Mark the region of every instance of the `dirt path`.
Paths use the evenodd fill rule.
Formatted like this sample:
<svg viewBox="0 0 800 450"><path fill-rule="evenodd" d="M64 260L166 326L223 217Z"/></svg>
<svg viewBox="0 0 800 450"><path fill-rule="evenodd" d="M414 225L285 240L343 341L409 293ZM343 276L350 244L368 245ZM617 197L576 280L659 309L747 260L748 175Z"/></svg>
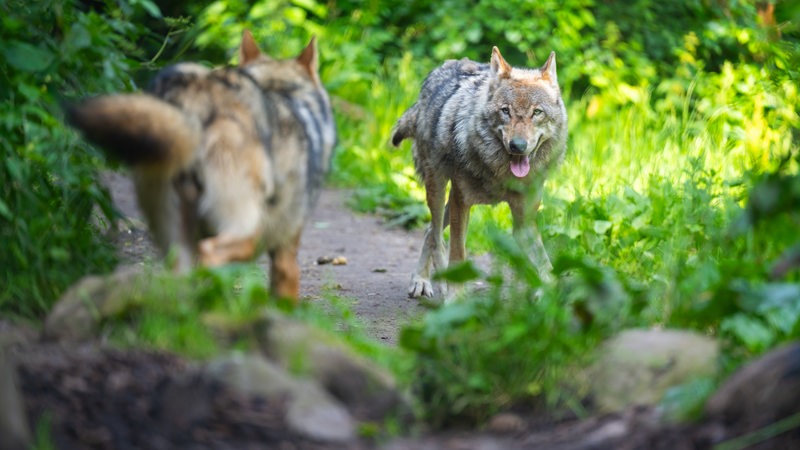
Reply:
<svg viewBox="0 0 800 450"><path fill-rule="evenodd" d="M410 232L399 229L387 229L379 217L356 214L343 204L351 193L344 191L324 190L310 221L305 228L298 260L301 266L301 295L313 300L325 292L333 292L352 301L350 307L363 323L368 334L378 340L395 345L400 326L406 321L423 313L425 309L415 300L407 298L407 287L410 274L417 261L422 235L421 231ZM346 258L346 265L317 264L319 257L335 258L340 256Z"/></svg>
<svg viewBox="0 0 800 450"><path fill-rule="evenodd" d="M409 276L418 258L422 232L387 228L379 217L355 213L344 204L351 192L327 189L323 191L311 219L305 227L298 259L301 267L301 296L309 301L315 301L328 292L338 295L350 302L350 308L362 322L369 336L391 345L396 344L398 332L403 323L423 313L425 308L406 296ZM110 189L116 205L120 211L131 219L119 239L123 262L134 263L158 259L157 253L148 235L135 199L132 182L122 173L110 172L104 174L104 181ZM346 265L318 264L320 258L332 258L345 257ZM267 260L262 258L259 262L266 268Z"/></svg>

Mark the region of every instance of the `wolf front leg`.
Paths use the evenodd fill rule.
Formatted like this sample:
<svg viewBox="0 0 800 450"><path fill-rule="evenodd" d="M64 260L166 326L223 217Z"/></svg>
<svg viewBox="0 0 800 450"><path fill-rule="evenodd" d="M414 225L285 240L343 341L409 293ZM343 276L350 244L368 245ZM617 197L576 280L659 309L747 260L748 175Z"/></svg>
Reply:
<svg viewBox="0 0 800 450"><path fill-rule="evenodd" d="M526 195L515 196L508 201L512 215L514 236L521 248L530 250L531 260L538 270L541 281L546 282L553 281L552 271L553 267L545 248L536 221L541 199L541 186Z"/></svg>
<svg viewBox="0 0 800 450"><path fill-rule="evenodd" d="M444 254L444 245L442 237L444 219L445 191L447 180L443 180L436 176L435 172L431 170L426 175L425 180L427 204L431 213L431 223L427 230L424 237L419 261L416 269L412 275L407 295L412 298L427 297L432 298L435 294L433 285L430 280L432 273L445 267ZM445 294L446 289L445 284L441 282L437 287L441 295Z"/></svg>

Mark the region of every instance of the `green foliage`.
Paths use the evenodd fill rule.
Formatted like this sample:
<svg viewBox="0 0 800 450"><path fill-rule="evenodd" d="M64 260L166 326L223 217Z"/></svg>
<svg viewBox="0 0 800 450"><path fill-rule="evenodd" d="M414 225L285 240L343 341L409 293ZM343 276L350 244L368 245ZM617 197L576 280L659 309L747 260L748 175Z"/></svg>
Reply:
<svg viewBox="0 0 800 450"><path fill-rule="evenodd" d="M577 405L579 400L568 380L574 379L593 347L611 331L632 322L627 313L633 305L613 272L586 259L563 258L556 261L556 272L563 275L557 285L541 285L536 270L526 255L507 234L496 230L491 233L498 265L489 275L483 275L467 262L442 273L442 277L453 282L463 282L482 277L489 287L429 313L419 323L402 329L401 345L416 354L416 370L413 377L413 388L423 402L427 420L439 426L455 421L480 422L502 409L540 404L539 399L544 398L548 405Z"/></svg>
<svg viewBox="0 0 800 450"><path fill-rule="evenodd" d="M142 346L172 351L198 358L206 358L216 354L228 345L237 345L237 335L229 333L256 317L259 309L275 302L270 302L262 270L250 265L238 265L213 270L199 269L183 277L176 277L170 274L154 272L149 275L146 290L130 293L136 296L127 303L132 306L115 318L104 324L104 334L121 346Z"/></svg>
<svg viewBox="0 0 800 450"><path fill-rule="evenodd" d="M730 258L721 262L709 298L688 308L686 316L703 324L718 326L720 335L736 346L740 355L759 354L781 343L800 337L800 308L797 301L800 297L800 284L797 270L800 264L796 231L800 216L800 176L797 172L797 154L791 159L786 159L776 170L760 177L751 191L745 207L732 222L727 239L720 244L721 249L730 251Z"/></svg>
<svg viewBox="0 0 800 450"><path fill-rule="evenodd" d="M664 418L669 421L678 422L682 422L700 419L704 411L706 400L715 392L717 385L715 380L708 378L699 378L669 389L666 393L659 406L662 408Z"/></svg>
<svg viewBox="0 0 800 450"><path fill-rule="evenodd" d="M343 301L332 297L325 302L305 302L295 305L289 301L272 298L268 292L263 269L255 264L234 264L214 269L200 268L182 277L162 272L153 272L147 276L145 289L131 291L129 299L122 299L129 307L103 324L103 334L119 345L129 347L144 347L172 351L195 358L208 358L230 348L249 349L253 346L252 334L248 332L266 309L277 309L288 315L337 334L358 352L398 371L402 365L395 352L366 337L359 323Z"/></svg>
<svg viewBox="0 0 800 450"><path fill-rule="evenodd" d="M53 0L40 2L7 1L0 4L0 67L0 101L2 105L0 116L0 153L3 159L0 168L0 268L0 310L29 317L42 314L65 287L85 273L106 271L114 262L113 249L96 229L114 217L108 193L95 181L96 169L101 161L93 150L77 142L76 135L62 124L59 102L93 92L131 88L132 82L127 72L137 63L130 57L136 53L132 44L144 31L127 20L121 9L110 8L107 15L77 9L74 2Z"/></svg>
<svg viewBox="0 0 800 450"><path fill-rule="evenodd" d="M297 55L312 34L321 36L321 45L328 46L324 38L326 31L321 24L328 14L328 9L325 4L312 0L286 0L249 2L241 0L217 0L200 9L197 4L190 8L197 18L197 33L195 43L197 52L217 65L223 61L234 62L238 44L245 29L251 30L262 49L272 56L281 58ZM323 58L332 58L332 55L323 53Z"/></svg>

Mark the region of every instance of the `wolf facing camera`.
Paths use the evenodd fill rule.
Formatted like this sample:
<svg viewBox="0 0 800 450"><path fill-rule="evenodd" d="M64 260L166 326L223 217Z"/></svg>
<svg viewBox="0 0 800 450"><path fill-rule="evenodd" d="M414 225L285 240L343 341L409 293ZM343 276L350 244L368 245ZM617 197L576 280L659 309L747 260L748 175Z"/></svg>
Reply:
<svg viewBox="0 0 800 450"><path fill-rule="evenodd" d="M523 248L530 248L530 256L544 280L550 279L552 267L536 223L545 177L564 159L567 136L567 114L557 81L555 53L551 53L541 68L528 69L511 67L494 46L489 65L465 59L450 60L432 71L424 81L417 101L398 119L391 141L396 147L405 139L414 139L412 149L416 170L426 189L426 199L431 215L431 223L425 234L419 261L410 283L409 296L414 298L448 294L444 284L433 286L430 275L445 268L445 246L442 235L445 226L450 225L449 265L466 258L465 241L471 205L507 202L512 215L514 237ZM449 181L451 190L445 205L445 194Z"/></svg>

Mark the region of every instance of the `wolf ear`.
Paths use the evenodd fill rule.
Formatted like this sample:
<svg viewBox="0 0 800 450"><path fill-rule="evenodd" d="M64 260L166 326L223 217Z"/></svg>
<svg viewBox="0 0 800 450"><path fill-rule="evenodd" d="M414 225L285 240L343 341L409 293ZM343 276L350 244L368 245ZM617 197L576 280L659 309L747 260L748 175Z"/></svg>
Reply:
<svg viewBox="0 0 800 450"><path fill-rule="evenodd" d="M556 54L552 50L547 60L540 70L542 74L542 78L550 81L553 83L557 83L556 58Z"/></svg>
<svg viewBox="0 0 800 450"><path fill-rule="evenodd" d="M491 69L494 74L499 78L509 78L512 68L504 59L501 54L498 48L495 45L492 50L492 54L490 64Z"/></svg>
<svg viewBox="0 0 800 450"><path fill-rule="evenodd" d="M250 31L246 29L243 33L242 40L239 51L239 66L242 67L250 63L259 57L261 53Z"/></svg>
<svg viewBox="0 0 800 450"><path fill-rule="evenodd" d="M296 59L297 61L315 83L320 84L318 73L318 55L316 37L313 35L309 43Z"/></svg>

